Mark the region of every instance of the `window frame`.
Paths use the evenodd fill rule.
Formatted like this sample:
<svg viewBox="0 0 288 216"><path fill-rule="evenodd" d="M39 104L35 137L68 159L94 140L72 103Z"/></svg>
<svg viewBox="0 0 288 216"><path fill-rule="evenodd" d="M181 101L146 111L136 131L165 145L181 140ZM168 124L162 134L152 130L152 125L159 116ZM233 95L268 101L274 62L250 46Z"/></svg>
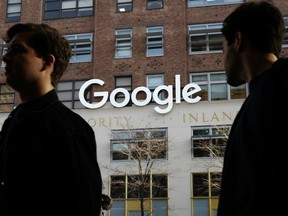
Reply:
<svg viewBox="0 0 288 216"><path fill-rule="evenodd" d="M3 60L3 56L8 52L8 48L6 43L4 40L3 44L0 45L1 48L2 46L2 54L1 63L1 67L5 67L6 64Z"/></svg>
<svg viewBox="0 0 288 216"><path fill-rule="evenodd" d="M148 157L153 160L167 160L168 156L168 128L152 128L150 129L141 129L119 130L111 130L110 149L111 161L115 162L124 161L134 161L136 158L142 160L147 160L146 151L149 151ZM161 152L160 152L153 148L154 144L160 144L160 143L164 146ZM147 148L143 153L143 155L139 155L137 151L137 148ZM154 137L158 133L163 133L161 137ZM138 146L134 152L134 145Z"/></svg>
<svg viewBox="0 0 288 216"><path fill-rule="evenodd" d="M191 155L192 159L201 158L206 158L223 157L225 151L226 145L228 138L229 132L230 134L231 125L223 125L211 126L207 125L209 126L203 126L191 127Z"/></svg>
<svg viewBox="0 0 288 216"><path fill-rule="evenodd" d="M115 76L115 89L122 88L126 89L131 95L132 89L132 76L130 75L126 75L124 76ZM115 98L115 100L119 103L123 102L125 98L125 95L122 93L118 93ZM132 106L132 103L131 98L130 100L126 106Z"/></svg>
<svg viewBox="0 0 288 216"><path fill-rule="evenodd" d="M121 13L125 13L134 11L133 10L133 0L116 0L116 12Z"/></svg>
<svg viewBox="0 0 288 216"><path fill-rule="evenodd" d="M283 18L285 25L285 34L282 46L282 48L288 48L288 16L284 16Z"/></svg>
<svg viewBox="0 0 288 216"><path fill-rule="evenodd" d="M44 20L56 19L67 18L80 17L89 16L93 16L94 10L94 2L93 0L89 0L88 4L83 2L88 0L73 0L73 3L72 0L45 0L44 3ZM64 6L70 3L71 4L75 4L70 7Z"/></svg>
<svg viewBox="0 0 288 216"><path fill-rule="evenodd" d="M200 102L206 101L210 102L214 101L237 100L245 99L248 95L249 93L248 84L244 84L237 87L233 87L228 84L226 78L225 72L221 71L217 71L219 72L198 73L191 73L189 74L189 78L190 82L200 85L201 91L194 95L196 98L196 96L200 96L201 98ZM226 91L226 98L222 99L221 98L213 97L213 85L214 87L217 85L225 85ZM221 75L225 79L221 80L211 80L211 77L216 75ZM194 77L204 77L202 78L204 79L198 81L193 78ZM241 95L245 94L245 96L244 97ZM205 96L205 92L207 95L208 96ZM204 78L205 76L206 78L205 80ZM206 89L206 92L204 90ZM242 92L245 91L245 93Z"/></svg>
<svg viewBox="0 0 288 216"><path fill-rule="evenodd" d="M216 188L215 184L219 186L221 181L222 173L218 172L210 172L210 170L207 174L207 172L199 172L191 173L191 195L192 216L201 215L214 216L217 211L219 199L220 190L220 186ZM194 193L196 191L195 184L197 182L199 187L198 191L200 192L199 196ZM202 175L202 179L200 178L195 178L197 175L201 177ZM205 191L203 190L208 190L204 193Z"/></svg>
<svg viewBox="0 0 288 216"><path fill-rule="evenodd" d="M155 90L158 86L163 85L164 85L165 79L165 78L164 74L149 74L151 75L146 75L146 86L151 92L153 96L154 89ZM152 85L149 83L151 83L150 80L154 78L160 78L161 80L161 82L158 82ZM159 94L159 99L163 100L165 96L165 95L164 91L163 91L159 93L160 95ZM154 101L152 96L151 102L155 102Z"/></svg>
<svg viewBox="0 0 288 216"><path fill-rule="evenodd" d="M68 41L71 48L72 54L71 59L70 57L69 63L89 62L92 62L93 56L93 33L83 33L79 34L74 34L64 35L64 36ZM83 58L84 54L87 57Z"/></svg>
<svg viewBox="0 0 288 216"><path fill-rule="evenodd" d="M168 174L159 174L155 173L151 174L137 174L117 175L119 174L114 175L110 175L110 195L113 200L116 199L116 200L127 199L139 199L139 193L138 195L139 190L134 187L129 186L134 183L137 185L137 182L141 181L141 179L144 179L144 184L149 184L149 185L145 187L148 189L144 196L146 196L144 198L153 200L154 199L168 199ZM120 189L117 190L113 189L113 178L114 178L118 181L115 183ZM118 191L118 193L114 193L114 191Z"/></svg>
<svg viewBox="0 0 288 216"><path fill-rule="evenodd" d="M200 54L222 53L223 53L223 36L221 30L223 23L210 23L208 24L204 24L188 25L188 30L189 44L188 49L189 55ZM193 50L194 50L193 46L197 48L194 52ZM216 39L211 39L216 36ZM192 39L192 38L196 38L197 39Z"/></svg>
<svg viewBox="0 0 288 216"><path fill-rule="evenodd" d="M131 58L132 56L132 42L133 30L130 28L126 29L116 29L115 32L115 57L116 59L127 58Z"/></svg>
<svg viewBox="0 0 288 216"><path fill-rule="evenodd" d="M11 2L14 0L7 0L6 11L5 21L8 22L16 22L21 20L22 6L22 0L17 0L18 2Z"/></svg>
<svg viewBox="0 0 288 216"><path fill-rule="evenodd" d="M168 216L169 184L168 173L162 173L161 174L155 173L152 174L150 173L146 175L131 174L121 175L116 174L110 175L109 182L110 196L113 200L113 204L110 210L110 214L114 215L115 212L119 216L124 216L129 214L130 212L136 210L132 213L137 213L135 206L140 206L140 201L137 195L134 193L129 192L129 179L140 177L147 176L147 184L149 184L148 189L149 191L145 194L149 196L144 199L144 203L148 202L152 205L144 205L144 211L152 212L153 210L153 215L164 216ZM153 196L153 190L158 183L155 184L154 178L155 179L158 177L162 178L164 186L158 186L162 192L157 193L160 196ZM118 189L114 190L113 187L113 177L119 182L116 182ZM118 194L114 196L113 192L118 190ZM134 198L127 195L129 194L134 195ZM137 191L137 186L135 191Z"/></svg>
<svg viewBox="0 0 288 216"><path fill-rule="evenodd" d="M60 101L66 106L71 109L86 109L86 108L80 101L79 97L79 93L81 86L88 80L75 80L69 81L71 80L65 81L59 81L56 87L55 88ZM90 101L91 95L91 87L89 88L87 88L85 96L86 97L86 101Z"/></svg>
<svg viewBox="0 0 288 216"><path fill-rule="evenodd" d="M164 56L164 30L163 26L155 26L151 27L146 27L146 57L153 57L160 56ZM160 50L153 54L155 52L150 52L154 50L156 50L155 49Z"/></svg>
<svg viewBox="0 0 288 216"><path fill-rule="evenodd" d="M15 99L15 92L9 85L5 84L0 84L0 113L9 113L14 109Z"/></svg>
<svg viewBox="0 0 288 216"><path fill-rule="evenodd" d="M188 7L193 7L206 6L217 5L234 4L239 4L244 2L244 0L213 0L216 2L214 2L211 0L189 0L187 1Z"/></svg>
<svg viewBox="0 0 288 216"><path fill-rule="evenodd" d="M149 10L162 9L164 7L164 3L163 1L165 0L147 0L147 7L146 5L147 10ZM151 6L155 4L156 4L156 6ZM155 2L157 3L154 3Z"/></svg>

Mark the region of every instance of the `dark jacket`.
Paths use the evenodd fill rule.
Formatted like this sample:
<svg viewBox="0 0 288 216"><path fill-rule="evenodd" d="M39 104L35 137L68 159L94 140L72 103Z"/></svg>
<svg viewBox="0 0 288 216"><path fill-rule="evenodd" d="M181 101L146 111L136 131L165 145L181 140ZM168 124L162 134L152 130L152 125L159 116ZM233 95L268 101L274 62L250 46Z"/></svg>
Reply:
<svg viewBox="0 0 288 216"><path fill-rule="evenodd" d="M94 132L87 122L71 110L66 107L59 101L55 89L48 93L36 101L32 103L21 105L14 109L4 123L0 135L0 176L1 180L0 197L1 201L0 206L0 216L6 216L27 215L31 216L56 215L69 215L98 216L100 213L100 208L102 189L102 183L101 176L96 156L96 144Z"/></svg>
<svg viewBox="0 0 288 216"><path fill-rule="evenodd" d="M287 155L288 111L288 59L279 59L271 68L253 80L249 84L249 95L242 106L232 126L225 154L221 189L218 212L218 216L249 216L280 215L287 211L287 207L288 199L286 195L288 191L286 175L287 167Z"/></svg>

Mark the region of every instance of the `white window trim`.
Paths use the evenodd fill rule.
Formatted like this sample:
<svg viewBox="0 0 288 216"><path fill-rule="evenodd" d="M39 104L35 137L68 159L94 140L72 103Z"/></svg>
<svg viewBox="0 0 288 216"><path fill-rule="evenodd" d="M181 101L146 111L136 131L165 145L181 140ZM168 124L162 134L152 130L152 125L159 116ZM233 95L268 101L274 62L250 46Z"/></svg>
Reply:
<svg viewBox="0 0 288 216"><path fill-rule="evenodd" d="M86 34L82 34L64 35L64 36L68 41L70 45L74 45L74 49L72 46L72 55L70 59L70 63L87 62L92 62L93 44L93 34L91 33L84 33ZM82 60L77 58L78 55L82 53L87 53L88 56L89 54L89 58L86 60ZM81 50L76 48L77 45L88 45L90 46L86 48Z"/></svg>
<svg viewBox="0 0 288 216"><path fill-rule="evenodd" d="M119 29L115 31L115 58L131 58L132 56L132 33L133 35L132 29ZM119 56L118 53L118 48L126 48L129 52L130 50L130 55L123 56ZM124 40L131 41L124 45L119 45L120 40L121 41L126 41Z"/></svg>
<svg viewBox="0 0 288 216"><path fill-rule="evenodd" d="M189 40L189 44L188 49L189 55L198 54L203 54L208 53L206 54L217 53L223 53L223 49L215 50L210 51L210 44L208 38L209 35L218 34L216 35L222 36L221 29L223 25L222 23L212 23L210 24L191 25L188 25ZM191 43L192 45L191 37L194 36L198 36L200 35L205 36L206 50L202 51L191 51ZM220 42L218 43L222 45L222 41L218 41ZM203 43L204 45L204 40Z"/></svg>
<svg viewBox="0 0 288 216"><path fill-rule="evenodd" d="M164 32L163 26L156 26L154 27L147 27L146 30L146 36L147 34L146 43L146 57L163 56L164 54L164 43L163 30ZM153 48L154 47L161 47L162 49L162 53L160 54L149 54L149 48ZM150 41L148 40L152 38L160 38L159 43L154 43L148 42Z"/></svg>
<svg viewBox="0 0 288 216"><path fill-rule="evenodd" d="M227 139L228 136L231 128L231 124L227 124L229 125L220 125L214 126L216 125L210 126L201 126L191 127L191 157L192 159L196 159L201 158L199 159L208 158L213 158L214 156L210 151L210 155L207 157L195 157L194 154L194 149L198 149L193 146L193 140L209 140L209 146L212 145L211 140L220 138ZM197 129L208 130L209 132L208 134L203 136L204 137L198 136L194 136L193 132L197 130ZM214 135L213 133L213 129L225 129L229 130L228 134L224 134ZM225 150L224 148L223 152L224 154L224 150ZM200 148L199 146L198 148Z"/></svg>
<svg viewBox="0 0 288 216"><path fill-rule="evenodd" d="M192 1L194 0L189 0L187 1L188 7L192 7L207 6L216 5L233 4L237 4L242 3L245 1L243 0L222 0L222 2L211 3L208 2L212 0L196 0Z"/></svg>
<svg viewBox="0 0 288 216"><path fill-rule="evenodd" d="M244 98L242 99L231 99L231 95L230 94L231 90L231 86L228 84L226 80L220 81L215 81L211 82L210 79L210 75L213 74L225 74L225 71L218 71L220 72L196 73L190 73L189 76L189 81L197 84L201 86L201 85L206 84L208 88L207 87L208 95L208 100L199 101L202 102L212 102L211 97L211 83L217 83L221 84L222 83L226 83L227 87L227 101L232 100L244 100ZM198 76L196 75L201 75L201 76L205 75L209 77L208 78L207 81L204 81L196 82L192 80L192 76ZM246 87L246 97L247 97L249 93L248 88L248 84L244 84ZM216 102L214 99L213 102ZM224 100L219 100L222 101L226 101Z"/></svg>

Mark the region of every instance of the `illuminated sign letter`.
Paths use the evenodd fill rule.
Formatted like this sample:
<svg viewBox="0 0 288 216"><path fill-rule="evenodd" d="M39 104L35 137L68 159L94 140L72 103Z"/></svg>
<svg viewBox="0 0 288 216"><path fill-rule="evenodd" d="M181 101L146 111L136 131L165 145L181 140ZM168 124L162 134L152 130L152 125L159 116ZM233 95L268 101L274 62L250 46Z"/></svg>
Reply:
<svg viewBox="0 0 288 216"><path fill-rule="evenodd" d="M79 97L80 101L84 106L88 108L93 109L101 107L107 102L108 96L108 92L98 92L100 93L94 92L94 97L103 97L101 101L97 103L93 103L93 104L87 102L84 96L85 91L87 87L93 84L98 84L102 86L104 83L104 81L97 79L92 79L90 80L89 80L82 85L79 91Z"/></svg>

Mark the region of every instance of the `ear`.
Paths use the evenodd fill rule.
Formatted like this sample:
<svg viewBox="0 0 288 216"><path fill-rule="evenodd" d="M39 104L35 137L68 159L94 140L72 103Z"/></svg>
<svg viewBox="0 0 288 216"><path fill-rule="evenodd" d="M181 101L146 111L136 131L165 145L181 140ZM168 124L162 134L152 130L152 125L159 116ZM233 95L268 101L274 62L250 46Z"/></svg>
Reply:
<svg viewBox="0 0 288 216"><path fill-rule="evenodd" d="M55 57L51 54L50 53L46 59L43 59L43 68L42 66L41 71L47 70L48 68L52 68L53 71L53 66L55 62Z"/></svg>
<svg viewBox="0 0 288 216"><path fill-rule="evenodd" d="M233 45L236 51L238 52L242 52L244 48L243 37L242 33L238 31L237 33L236 31L235 38Z"/></svg>

